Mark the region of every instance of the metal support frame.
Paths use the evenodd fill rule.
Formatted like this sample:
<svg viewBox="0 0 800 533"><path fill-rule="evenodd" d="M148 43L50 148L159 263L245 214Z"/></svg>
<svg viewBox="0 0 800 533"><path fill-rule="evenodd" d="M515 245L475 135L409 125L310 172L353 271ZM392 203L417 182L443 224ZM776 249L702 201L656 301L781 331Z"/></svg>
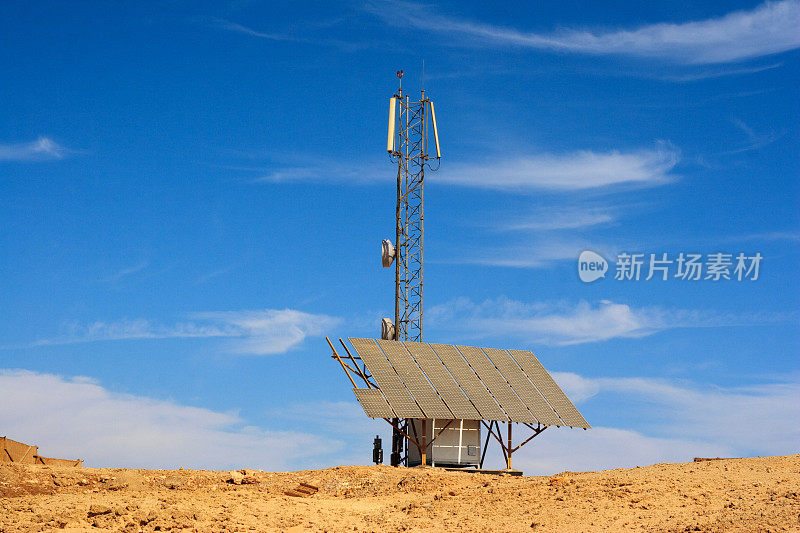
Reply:
<svg viewBox="0 0 800 533"><path fill-rule="evenodd" d="M487 430L487 436L479 465L482 469L491 436L499 443L504 458L506 462L506 470L512 470L511 462L512 454L529 442L545 430L548 426L540 424L536 426L526 423L521 423L532 430L533 434L516 446L512 446L512 422L506 422L507 426L507 441L504 441L500 433L500 423L496 421L490 421L487 425L486 421L480 421Z"/></svg>

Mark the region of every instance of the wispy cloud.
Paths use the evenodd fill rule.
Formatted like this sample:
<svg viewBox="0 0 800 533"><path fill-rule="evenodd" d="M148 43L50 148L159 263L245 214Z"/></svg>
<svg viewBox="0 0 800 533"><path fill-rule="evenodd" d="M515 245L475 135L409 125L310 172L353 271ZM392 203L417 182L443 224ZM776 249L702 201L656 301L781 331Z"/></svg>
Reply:
<svg viewBox="0 0 800 533"><path fill-rule="evenodd" d="M142 261L131 266L119 270L103 278L102 281L108 283L115 283L127 277L142 271L149 266L149 261Z"/></svg>
<svg viewBox="0 0 800 533"><path fill-rule="evenodd" d="M558 236L553 238L537 239L527 243L504 246L491 246L467 250L462 247L457 253L452 253L448 262L467 264L473 264L514 268L547 268L557 262L569 260L576 260L581 251L589 248L602 252L610 248L606 245L580 237L566 237Z"/></svg>
<svg viewBox="0 0 800 533"><path fill-rule="evenodd" d="M732 154L750 151L759 149L769 145L781 138L785 134L776 132L762 133L757 133L749 126L745 122L738 118L733 118L732 122L747 138L747 144L740 148L724 152L726 154Z"/></svg>
<svg viewBox="0 0 800 533"><path fill-rule="evenodd" d="M234 265L227 266L219 269L208 272L198 277L195 281L196 284L204 284L217 277L222 276L231 272L236 269L238 265L234 264Z"/></svg>
<svg viewBox="0 0 800 533"><path fill-rule="evenodd" d="M530 190L543 189L569 191L622 185L654 186L669 182L676 177L670 173L681 158L679 150L669 143L661 142L653 149L644 149L626 152L615 150L607 152L581 151L562 154L537 154L510 159L468 164L451 165L441 170L437 176L437 182L480 188L506 190Z"/></svg>
<svg viewBox="0 0 800 533"><path fill-rule="evenodd" d="M466 298L460 298L433 307L426 312L432 326L443 329L454 328L462 335L466 334L474 339L500 337L517 339L522 342L555 345L570 345L604 341L615 338L640 338L668 329L691 327L721 327L739 325L754 325L778 323L796 319L797 313L783 314L779 313L767 314L738 315L695 310L671 309L656 307L633 307L627 304L603 300L594 305L584 300L576 303L558 302L545 302L525 303L504 298L475 303Z"/></svg>
<svg viewBox="0 0 800 533"><path fill-rule="evenodd" d="M35 141L26 143L6 144L0 144L0 161L35 161L53 159L61 159L67 155L68 150L47 137L40 137Z"/></svg>
<svg viewBox="0 0 800 533"><path fill-rule="evenodd" d="M67 333L58 337L36 341L31 346L43 346L120 340L181 338L222 338L231 339L226 350L231 353L262 355L284 353L300 345L308 336L321 335L341 322L338 318L320 314L312 314L290 309L266 309L263 310L195 313L192 320L170 325L159 324L145 319L110 321L100 321L87 324L69 324Z"/></svg>
<svg viewBox="0 0 800 533"><path fill-rule="evenodd" d="M659 78L667 81L682 82L690 82L729 76L735 76L752 74L774 69L781 67L784 63L781 62L772 64L747 68L720 68L704 69L693 73L673 75L668 75L660 74Z"/></svg>
<svg viewBox="0 0 800 533"><path fill-rule="evenodd" d="M730 62L779 53L800 47L800 0L785 0L778 2L767 2L749 11L736 11L720 17L681 23L661 23L646 25L633 29L598 31L568 28L549 33L527 32L514 28L491 25L435 13L428 6L406 2L390 4L383 2L370 3L367 8L390 24L406 25L450 36L454 45L465 46L504 46L600 55L618 55L659 58L690 64L700 64Z"/></svg>
<svg viewBox="0 0 800 533"><path fill-rule="evenodd" d="M457 323L460 329L470 331L477 337L508 336L529 342L563 345L602 341L620 337L644 337L669 326L662 321L656 320L645 311L633 309L629 305L604 301L595 306L584 301L573 305L540 303L528 304L506 299L488 300L477 304L463 297L440 306L436 306L427 312L432 323Z"/></svg>
<svg viewBox="0 0 800 533"><path fill-rule="evenodd" d="M743 241L779 241L800 242L800 230L798 231L778 231L758 233L735 236L728 237L727 240L736 242Z"/></svg>
<svg viewBox="0 0 800 533"><path fill-rule="evenodd" d="M309 31L300 32L296 31L288 32L267 32L254 29L244 25L227 20L213 17L210 21L211 25L222 30L243 34L253 37L275 41L304 43L317 45L330 46L334 46L346 51L354 51L365 47L365 44L335 39L323 38L316 38L308 37ZM336 25L346 19L340 18L334 20L317 23L311 23L306 25L316 28L322 28ZM304 35L297 35L301 33Z"/></svg>
<svg viewBox="0 0 800 533"><path fill-rule="evenodd" d="M23 371L0 370L0 389L14 401L0 402L0 425L4 432L20 440L37 444L51 456L86 459L87 466L137 467L225 469L246 467L282 470L314 457L318 461L329 454L338 452L344 447L342 442L327 435L315 435L302 431L269 430L247 425L235 414L129 394L115 394L92 380L84 378L65 378L60 376Z"/></svg>
<svg viewBox="0 0 800 533"><path fill-rule="evenodd" d="M268 170L253 181L260 182L268 182L277 183L315 181L331 181L361 183L374 181L375 175L368 172L364 173L359 171L354 168L334 163L327 167L323 165L288 167L281 167ZM391 172L383 172L391 176Z"/></svg>
<svg viewBox="0 0 800 533"><path fill-rule="evenodd" d="M211 20L215 26L220 29L230 31L261 38L279 41L292 41L297 39L287 34L260 32L237 23L222 19L215 18Z"/></svg>
<svg viewBox="0 0 800 533"><path fill-rule="evenodd" d="M539 190L570 191L616 186L656 186L671 182L678 177L671 172L680 159L680 150L669 142L659 140L654 147L624 151L620 150L599 151L585 150L562 153L544 152L508 158L487 158L479 161L449 164L436 173L436 183L498 190L515 191ZM330 160L319 162L308 161L309 157L299 157L302 163L293 165L237 166L228 168L253 174L253 182L284 183L307 182L330 182L363 185L394 179L391 169L385 162L371 159L353 166L352 161Z"/></svg>
<svg viewBox="0 0 800 533"><path fill-rule="evenodd" d="M497 224L496 229L503 231L547 231L576 229L608 224L614 222L616 218L609 209L599 208L590 208L569 207L565 208L545 208L538 211L535 216L525 219L519 219L514 221Z"/></svg>
<svg viewBox="0 0 800 533"><path fill-rule="evenodd" d="M362 185L390 181L396 177L396 169L392 172L392 166L387 163L367 154L362 154L354 157L360 161L357 165L353 164L353 160L339 160L325 159L321 161L310 155L295 155L291 157L294 163L287 163L283 161L262 165L227 165L222 168L245 173L251 176L250 180L255 183L305 183L330 182L340 184Z"/></svg>
<svg viewBox="0 0 800 533"><path fill-rule="evenodd" d="M230 336L238 338L231 348L234 353L263 355L286 352L302 343L309 336L322 335L340 323L340 319L326 315L305 313L297 310L286 309L284 310L237 311L202 313L195 314L197 318L219 324L235 334Z"/></svg>

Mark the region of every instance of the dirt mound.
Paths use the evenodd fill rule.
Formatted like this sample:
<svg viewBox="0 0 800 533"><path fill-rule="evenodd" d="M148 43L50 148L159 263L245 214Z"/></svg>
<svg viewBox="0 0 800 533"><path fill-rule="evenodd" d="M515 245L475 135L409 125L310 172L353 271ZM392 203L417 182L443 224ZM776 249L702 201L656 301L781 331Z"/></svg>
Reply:
<svg viewBox="0 0 800 533"><path fill-rule="evenodd" d="M344 466L321 470L278 473L247 470L233 472L100 469L10 464L0 465L0 532L65 530L164 531L400 531L408 530L537 531L641 530L654 531L800 531L800 456L720 460L681 464L661 464L641 468L579 473L565 472L549 477L518 477L448 472L438 469Z"/></svg>

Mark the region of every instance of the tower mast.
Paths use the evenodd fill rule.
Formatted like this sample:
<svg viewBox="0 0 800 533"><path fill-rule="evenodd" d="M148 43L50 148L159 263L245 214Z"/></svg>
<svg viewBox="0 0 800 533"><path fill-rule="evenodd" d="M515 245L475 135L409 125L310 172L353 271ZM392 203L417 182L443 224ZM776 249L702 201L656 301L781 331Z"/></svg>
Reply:
<svg viewBox="0 0 800 533"><path fill-rule="evenodd" d="M390 100L389 121L387 148L391 161L397 163L396 236L396 247L386 240L383 244L383 265L388 268L395 259L395 317L393 327L388 326L385 318L382 337L386 339L421 342L423 338L423 273L424 229L424 181L426 167L435 172L441 157L433 102L428 99L423 88L419 100L413 99L402 91L403 70L397 72L400 87ZM391 465L396 466L400 465L405 439L403 433L397 429L400 425L400 419L393 419L394 429L392 441ZM428 154L428 124L432 126L435 144L435 157ZM426 422L422 420L423 442ZM431 165L431 160L436 160L435 169ZM406 419L405 428L409 425Z"/></svg>
<svg viewBox="0 0 800 533"><path fill-rule="evenodd" d="M422 88L420 99L413 99L402 91L402 71L398 71L397 76L400 81L398 91L390 100L389 138L387 147L391 160L397 164L396 239L395 258L395 301L394 340L423 341L423 284L424 216L424 181L426 168L437 171L440 154L434 107ZM428 124L433 126L435 142L435 156L428 155ZM431 168L431 159L437 162L436 168Z"/></svg>

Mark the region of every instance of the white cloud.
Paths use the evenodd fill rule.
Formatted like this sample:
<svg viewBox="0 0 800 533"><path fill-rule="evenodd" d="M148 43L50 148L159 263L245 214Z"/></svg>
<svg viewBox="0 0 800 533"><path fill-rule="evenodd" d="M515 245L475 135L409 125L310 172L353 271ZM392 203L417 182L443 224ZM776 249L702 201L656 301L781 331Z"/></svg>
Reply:
<svg viewBox="0 0 800 533"><path fill-rule="evenodd" d="M770 232L733 236L726 239L729 241L781 241L800 242L800 231L774 231Z"/></svg>
<svg viewBox="0 0 800 533"><path fill-rule="evenodd" d="M131 266L121 269L114 273L102 278L101 281L107 283L118 283L123 279L140 272L144 270L149 266L149 262L145 260Z"/></svg>
<svg viewBox="0 0 800 533"><path fill-rule="evenodd" d="M660 185L675 179L670 173L681 157L679 151L669 143L661 142L653 149L644 149L627 152L615 150L607 152L580 151L563 154L539 154L507 160L490 161L486 163L451 165L437 173L437 181L471 187L505 190L529 190L544 189L570 191L626 184L644 186Z"/></svg>
<svg viewBox="0 0 800 533"><path fill-rule="evenodd" d="M686 462L695 457L734 457L796 453L800 435L800 382L785 382L743 387L726 388L647 378L587 378L575 374L554 372L554 377L573 401L588 407L602 401L602 410L623 422L634 413L639 414L637 428L594 427L588 431L550 428L515 455L513 464L531 474L550 474L565 470L575 471L630 467L665 462ZM525 438L525 432L521 431L518 438Z"/></svg>
<svg viewBox="0 0 800 533"><path fill-rule="evenodd" d="M261 32L242 25L237 23L222 19L214 18L211 22L220 29L240 33L251 36L261 38L278 41L295 41L299 39L286 34Z"/></svg>
<svg viewBox="0 0 800 533"><path fill-rule="evenodd" d="M666 329L681 328L740 326L779 323L796 320L797 313L736 314L694 310L668 309L657 307L633 307L626 304L603 300L595 304L583 300L576 303L556 302L527 303L501 298L475 303L466 298L458 298L443 304L434 306L426 312L432 326L441 329L452 329L473 339L500 337L516 339L523 342L553 345L569 345L603 341L615 338L637 338L647 336Z"/></svg>
<svg viewBox="0 0 800 533"><path fill-rule="evenodd" d="M489 300L476 304L465 298L461 298L430 309L428 315L434 324L447 323L457 324L460 330L472 332L475 337L505 336L529 342L562 345L601 341L621 337L643 337L670 326L646 311L634 309L627 305L605 301L593 306L584 300L574 305L558 304L526 304L506 299Z"/></svg>
<svg viewBox="0 0 800 533"><path fill-rule="evenodd" d="M311 458L303 462L321 466L326 466L354 464L365 464L371 462L371 448L373 440L376 435L382 436L387 463L391 446L391 427L382 419L371 419L366 416L361 406L355 401L316 401L299 403L273 409L268 413L276 422L281 421L281 425L293 428L305 428L314 427L323 434L336 435L349 444L328 458L327 464L318 458ZM349 383L342 375L340 383L345 390Z"/></svg>
<svg viewBox="0 0 800 533"><path fill-rule="evenodd" d="M229 31L272 41L278 41L302 43L324 46L334 46L346 51L354 51L359 49L366 48L366 44L345 41L327 38L313 38L309 36L313 30L318 30L325 27L334 26L346 19L342 18L314 23L306 23L304 27L291 32L283 32L281 33L260 31L234 22L223 19L215 18L209 19L212 25L222 30Z"/></svg>
<svg viewBox="0 0 800 533"><path fill-rule="evenodd" d="M509 231L547 231L584 228L612 223L617 219L609 210L596 208L582 208L573 207L569 208L547 208L539 210L536 215L527 219L510 222L500 225L498 229Z"/></svg>
<svg viewBox="0 0 800 533"><path fill-rule="evenodd" d="M645 378L598 378L593 380L599 388L598 394L611 393L625 396L631 403L645 401L656 406L653 410L661 415L650 423L652 430L685 438L693 438L728 445L742 455L775 455L795 452L800 435L800 383L789 382L733 387L709 386L705 387L681 385L671 381Z"/></svg>
<svg viewBox="0 0 800 533"><path fill-rule="evenodd" d="M322 335L340 323L340 319L325 315L307 313L290 309L280 310L268 310L258 311L237 311L196 314L197 318L221 324L234 334L228 336L240 337L232 347L234 352L246 354L266 354L283 353L299 345L307 336Z"/></svg>
<svg viewBox="0 0 800 533"><path fill-rule="evenodd" d="M602 249L597 242L592 243L582 238L572 238L566 239L559 237L543 240L537 240L527 245L519 245L504 247L492 247L466 251L462 249L459 254L453 254L453 262L517 268L541 268L549 266L554 262L568 260L576 261L581 250L588 249Z"/></svg>
<svg viewBox="0 0 800 533"><path fill-rule="evenodd" d="M369 163L356 165L346 162L329 161L322 164L310 164L291 166L281 166L262 169L261 173L254 181L258 182L281 183L304 182L332 182L361 185L383 181L392 181L396 176L396 169L392 170L392 165L386 164L375 164Z"/></svg>
<svg viewBox="0 0 800 533"><path fill-rule="evenodd" d="M329 435L321 436L300 432L267 430L245 425L237 415L127 394L115 394L89 379L69 379L54 375L22 371L2 370L0 374L0 389L7 401L0 402L0 426L9 437L38 446L43 456L86 459L86 465L90 466L228 469L245 467L283 470L311 457L321 457L341 450L344 444Z"/></svg>
<svg viewBox="0 0 800 533"><path fill-rule="evenodd" d="M706 442L693 439L663 438L648 436L637 431L607 427L594 427L586 431L573 429L550 428L521 449L512 457L513 467L523 470L526 475L550 475L563 471L589 471L650 465L663 462L682 462L691 461L693 457L730 457L735 455L732 448L723 444ZM526 438L525 433L520 431L519 438Z"/></svg>
<svg viewBox="0 0 800 533"><path fill-rule="evenodd" d="M9 437L39 445L42 455L85 459L87 466L229 469L243 467L276 470L368 463L372 436L381 433L387 450L390 432L385 423L368 419L355 402L316 402L290 405L270 412L270 425L281 430L253 427L234 414L128 394L115 394L86 376L70 378L21 370L0 370L0 389L10 401L0 402L0 426ZM724 388L645 378L590 378L568 373L554 373L554 377L585 413L602 401L602 410L625 422L633 411L645 415L636 429L598 425L588 430L550 428L514 455L514 465L530 474L550 474L564 470L593 470L689 460L693 457L730 457L795 453L800 436L800 383L792 382ZM500 465L496 443L486 466ZM526 433L519 425L514 437L522 439ZM307 432L313 426L319 435Z"/></svg>
<svg viewBox="0 0 800 533"><path fill-rule="evenodd" d="M657 77L667 81L682 82L690 82L728 76L737 76L756 73L781 67L783 62L744 68L721 68L717 67L709 69L703 69L691 73L675 75L661 74Z"/></svg>
<svg viewBox="0 0 800 533"><path fill-rule="evenodd" d="M599 31L566 28L550 33L525 32L512 28L480 23L434 13L423 5L408 3L397 4L375 3L370 6L371 11L393 24L409 24L420 29L452 36L455 44L466 45L504 46L598 55L621 55L667 59L689 64L705 64L737 61L779 53L800 47L800 2L796 0L785 0L777 2L767 2L749 11L736 11L716 18L680 23L661 23L646 25L634 29Z"/></svg>
<svg viewBox="0 0 800 533"><path fill-rule="evenodd" d="M51 159L61 159L67 154L67 150L47 137L40 137L35 141L26 143L6 144L0 144L0 161L33 161Z"/></svg>
<svg viewBox="0 0 800 533"><path fill-rule="evenodd" d="M448 164L436 173L436 183L499 190L519 191L536 190L572 191L620 185L655 186L673 181L676 177L671 172L680 159L680 150L669 142L660 141L651 149L639 149L626 151L612 150L605 152L586 150L564 153L539 153L507 159L489 159L479 162ZM302 161L298 164L260 167L234 167L257 175L255 182L283 183L304 182L332 182L360 185L393 180L397 173L386 162L370 161L363 165L353 166L350 162L329 160L323 163Z"/></svg>
<svg viewBox="0 0 800 533"><path fill-rule="evenodd" d="M181 338L231 338L228 350L233 353L262 355L284 353L298 346L309 336L320 335L339 324L340 319L322 314L312 314L290 309L266 309L264 310L195 313L192 317L196 320L165 326L143 319L108 322L98 321L86 325L76 324L69 325L67 334L55 338L38 340L32 345L40 346L116 340Z"/></svg>

